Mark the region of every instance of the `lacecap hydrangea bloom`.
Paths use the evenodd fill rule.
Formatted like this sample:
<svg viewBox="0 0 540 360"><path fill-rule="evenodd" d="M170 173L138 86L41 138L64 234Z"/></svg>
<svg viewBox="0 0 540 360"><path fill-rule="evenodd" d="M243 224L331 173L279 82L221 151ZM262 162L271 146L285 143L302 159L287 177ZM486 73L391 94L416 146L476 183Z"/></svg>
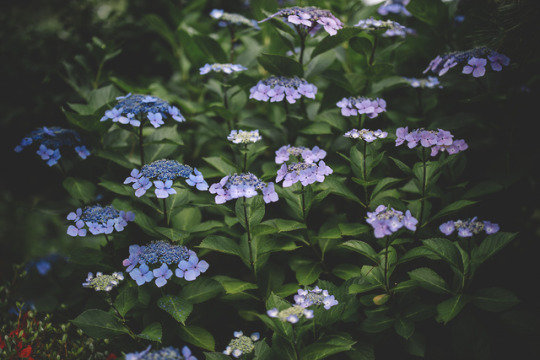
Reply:
<svg viewBox="0 0 540 360"><path fill-rule="evenodd" d="M338 305L338 301L335 299L334 295L330 295L328 291L321 289L317 286L312 289L299 289L294 297L295 304L304 308L312 306L318 306L323 305L324 309L329 310L332 306Z"/></svg>
<svg viewBox="0 0 540 360"><path fill-rule="evenodd" d="M157 350L151 351L151 345L144 350L140 352L130 353L125 355L125 360L198 360L192 353L190 349L186 346L183 347L181 351L179 349L172 347L168 347Z"/></svg>
<svg viewBox="0 0 540 360"><path fill-rule="evenodd" d="M373 130L365 129L358 130L356 129L352 129L344 134L344 138L345 137L356 139L361 139L367 142L372 142L378 139L382 139L387 137L388 133L383 131L379 129L374 131Z"/></svg>
<svg viewBox="0 0 540 360"><path fill-rule="evenodd" d="M260 338L260 334L257 332L252 333L249 337L244 335L242 331L234 331L234 337L226 348L222 354L231 355L236 358L246 354L252 353L255 348L254 342L258 341Z"/></svg>
<svg viewBox="0 0 540 360"><path fill-rule="evenodd" d="M20 144L15 147L14 151L18 153L22 151L25 147L35 144L38 149L36 153L46 162L48 166L52 166L56 164L61 157L60 148L73 148L80 158L85 159L91 154L82 142L82 141L79 135L76 131L54 126L56 127L41 127L33 131L21 140Z"/></svg>
<svg viewBox="0 0 540 360"><path fill-rule="evenodd" d="M385 16L390 13L394 14L398 14L406 16L411 16L411 13L405 8L411 0L388 0L378 8L378 14Z"/></svg>
<svg viewBox="0 0 540 360"><path fill-rule="evenodd" d="M210 187L209 192L216 195L215 200L216 204L222 204L230 200L242 197L249 198L258 195L257 189L261 191L263 196L263 200L267 203L278 201L278 194L275 192L274 183L270 182L268 184L260 180L253 173L246 173L236 174L237 173L223 177L219 183L212 184Z"/></svg>
<svg viewBox="0 0 540 360"><path fill-rule="evenodd" d="M259 130L248 131L240 130L232 130L228 136L227 139L232 142L236 144L244 144L255 143L263 139L261 135L260 137Z"/></svg>
<svg viewBox="0 0 540 360"><path fill-rule="evenodd" d="M129 93L125 96L117 97L118 103L113 109L107 110L101 120L104 121L110 119L121 124L128 124L138 128L143 123L148 120L155 129L165 124L163 120L168 117L178 122L184 122L185 119L177 107L171 105L166 101L153 96Z"/></svg>
<svg viewBox="0 0 540 360"><path fill-rule="evenodd" d="M502 70L503 66L508 66L511 60L506 56L486 47L480 47L471 50L454 52L439 56L432 60L428 66L424 71L424 74L431 70L439 76L442 76L452 68L458 65L463 65L462 74L471 74L475 77L481 77L485 75L487 63L489 61L491 69L498 72Z"/></svg>
<svg viewBox="0 0 540 360"><path fill-rule="evenodd" d="M116 272L109 275L104 274L98 271L95 276L90 272L87 276L86 281L82 285L87 288L91 288L97 291L104 291L108 292L118 285L124 278L123 274Z"/></svg>
<svg viewBox="0 0 540 360"><path fill-rule="evenodd" d="M213 64L206 64L202 67L199 70L201 75L204 75L213 72L229 74L242 71L247 70L247 68L241 65L237 64L226 63L226 64L215 63Z"/></svg>
<svg viewBox="0 0 540 360"><path fill-rule="evenodd" d="M285 145L278 149L275 153L276 155L275 160L276 164L281 164L289 160L291 156L295 157L298 160L302 159L303 162L308 163L312 163L324 159L327 153L323 150L316 146L311 149L304 147L298 147L289 145Z"/></svg>
<svg viewBox="0 0 540 360"><path fill-rule="evenodd" d="M277 318L282 321L286 321L295 324L303 317L307 319L311 319L314 315L313 310L311 310L299 305L294 305L290 307L280 311L276 308L271 309L267 311L267 315L272 318Z"/></svg>
<svg viewBox="0 0 540 360"><path fill-rule="evenodd" d="M292 104L294 103L303 96L314 99L317 92L317 87L298 77L289 78L281 76L272 76L268 78L260 81L250 89L250 94L249 98L261 101L279 102L285 99Z"/></svg>
<svg viewBox="0 0 540 360"><path fill-rule="evenodd" d="M385 37L406 37L407 35L411 35L416 34L416 31L410 28L404 26L394 21L390 20L380 20L372 18L364 19L360 20L355 26L365 30L375 31L376 30L385 30L382 36Z"/></svg>
<svg viewBox="0 0 540 360"><path fill-rule="evenodd" d="M396 147L402 144L406 141L409 148L411 149L415 147L419 144L426 148L431 148L431 156L436 156L439 151L445 151L451 155L466 150L468 146L464 139L454 140L451 132L440 129L436 130L428 130L421 128L409 132L407 127L403 128L398 128L396 131Z"/></svg>
<svg viewBox="0 0 540 360"><path fill-rule="evenodd" d="M115 230L118 232L122 232L129 221L134 221L135 217L134 213L130 211L121 211L117 210L111 205L107 206L96 205L92 206L88 206L83 209L79 208L75 211L68 214L67 219L74 222L74 225L70 225L67 230L67 234L71 236L86 236L87 230L94 235L103 234L110 234Z"/></svg>
<svg viewBox="0 0 540 360"><path fill-rule="evenodd" d="M442 88L441 84L440 86L439 78L430 76L426 78L417 79L419 78L410 78L404 77L404 81L405 79L411 87L416 88Z"/></svg>
<svg viewBox="0 0 540 360"><path fill-rule="evenodd" d="M321 160L319 163L309 163L301 162L289 164L283 164L277 173L276 182L279 182L283 180L282 187L289 187L298 182L305 186L318 182L324 182L325 177L333 173L333 170Z"/></svg>
<svg viewBox="0 0 540 360"><path fill-rule="evenodd" d="M282 9L259 22L264 22L275 17L280 17L286 22L293 25L301 27L307 31L312 36L322 28L331 36L336 35L338 30L343 29L343 23L328 10L320 9L316 7L298 7L294 7Z"/></svg>
<svg viewBox="0 0 540 360"><path fill-rule="evenodd" d="M481 221L474 217L474 218L465 220L461 220L449 221L440 225L439 229L442 233L446 235L451 235L456 229L458 237L471 237L480 233L483 231L488 235L492 234L497 233L500 229L498 224L487 221Z"/></svg>
<svg viewBox="0 0 540 360"><path fill-rule="evenodd" d="M204 179L202 173L195 168L182 164L175 160L170 160L162 159L143 166L141 170L133 169L129 177L123 183L128 184L133 183L132 187L136 190L135 194L138 198L145 194L148 189L155 185L155 193L158 198L166 198L172 194L176 194L176 190L172 188L174 180L181 177L186 179L186 183L191 186L195 186L199 190L204 191L208 189L208 185Z"/></svg>
<svg viewBox="0 0 540 360"><path fill-rule="evenodd" d="M341 110L341 114L344 116L355 116L365 114L370 118L375 118L381 113L386 111L386 100L379 98L371 99L364 97L351 97L347 98L344 98L336 104Z"/></svg>
<svg viewBox="0 0 540 360"><path fill-rule="evenodd" d="M374 236L377 238L381 238L385 236L393 234L403 227L415 232L418 220L412 216L411 212L408 210L404 213L392 208L388 208L383 205L379 205L374 212L368 212L366 222L372 226L374 230Z"/></svg>
<svg viewBox="0 0 540 360"><path fill-rule="evenodd" d="M204 260L199 260L195 252L184 246L172 244L166 241L159 240L143 246L135 245L129 246L129 257L122 262L132 279L140 286L153 280L158 288L164 286L174 273L179 278L183 278L188 281L194 280L209 268L209 264Z"/></svg>
<svg viewBox="0 0 540 360"><path fill-rule="evenodd" d="M256 20L251 20L239 14L232 13L228 13L221 9L214 9L210 12L210 16L215 19L219 20L218 26L225 27L231 25L239 26L241 25L257 29L258 30L260 29L258 24Z"/></svg>

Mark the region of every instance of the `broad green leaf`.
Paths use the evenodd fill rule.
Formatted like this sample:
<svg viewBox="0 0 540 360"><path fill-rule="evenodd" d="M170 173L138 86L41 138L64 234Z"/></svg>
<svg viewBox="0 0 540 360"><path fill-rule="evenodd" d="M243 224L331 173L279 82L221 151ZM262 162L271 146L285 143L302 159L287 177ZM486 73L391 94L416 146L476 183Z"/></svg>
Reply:
<svg viewBox="0 0 540 360"><path fill-rule="evenodd" d="M332 355L351 350L352 346L357 342L351 339L349 335L340 335L338 336L330 336L322 339L312 344L307 346L301 350L300 355L300 359L305 360L315 360L324 359Z"/></svg>
<svg viewBox="0 0 540 360"><path fill-rule="evenodd" d="M215 280L206 278L199 278L195 281L190 283L182 288L180 295L183 299L189 302L194 304L204 302L220 294L224 290L220 283Z"/></svg>
<svg viewBox="0 0 540 360"><path fill-rule="evenodd" d="M162 336L162 327L160 323L158 322L155 322L144 328L144 330L137 336L139 337L148 340L159 342L161 342Z"/></svg>
<svg viewBox="0 0 540 360"><path fill-rule="evenodd" d="M223 253L234 255L241 256L240 248L237 243L233 240L222 236L215 235L211 235L202 240L199 247L205 249L211 250Z"/></svg>
<svg viewBox="0 0 540 360"><path fill-rule="evenodd" d="M219 171L220 171L222 175L230 175L236 172L238 172L237 171L236 167L227 160L221 157L205 157L204 160L215 168Z"/></svg>
<svg viewBox="0 0 540 360"><path fill-rule="evenodd" d="M235 206L235 210L237 218L241 225L247 230L247 224L249 221L249 226L252 228L261 222L264 216L265 212L265 204L262 196L256 196L248 199L244 198L237 199Z"/></svg>
<svg viewBox="0 0 540 360"><path fill-rule="evenodd" d="M424 246L435 254L440 258L450 264L453 268L459 272L463 272L463 265L461 255L458 248L455 243L447 239L443 238L435 238L423 240Z"/></svg>
<svg viewBox="0 0 540 360"><path fill-rule="evenodd" d="M233 294L240 293L247 290L257 289L259 287L255 284L251 283L237 279L222 275L212 277L216 280L222 285L225 290L227 294Z"/></svg>
<svg viewBox="0 0 540 360"><path fill-rule="evenodd" d="M323 269L320 263L310 262L311 263L300 264L296 269L296 277L300 285L309 285L313 283L317 280Z"/></svg>
<svg viewBox="0 0 540 360"><path fill-rule="evenodd" d="M184 243L182 242L189 237L189 233L188 232L177 229L165 227L155 227L154 230L158 232L162 235L174 242Z"/></svg>
<svg viewBox="0 0 540 360"><path fill-rule="evenodd" d="M124 287L119 293L115 300L115 306L119 313L124 316L137 304L137 289L133 287Z"/></svg>
<svg viewBox="0 0 540 360"><path fill-rule="evenodd" d="M434 271L426 267L413 270L408 273L411 279L415 281L418 285L427 290L434 292L443 294L450 293L450 291L444 279Z"/></svg>
<svg viewBox="0 0 540 360"><path fill-rule="evenodd" d="M319 55L336 47L342 43L348 40L354 36L360 34L363 30L358 27L343 27L342 29L338 30L337 34L332 36L329 35L319 42L312 53L311 58L314 58Z"/></svg>
<svg viewBox="0 0 540 360"><path fill-rule="evenodd" d="M195 42L201 49L204 52L210 57L214 58L215 61L219 63L225 63L229 60L227 56L218 42L212 38L208 36L202 35L194 35L193 38Z"/></svg>
<svg viewBox="0 0 540 360"><path fill-rule="evenodd" d="M356 240L351 240L341 244L341 246L359 253L363 255L374 262L375 264L379 264L379 257L376 251L368 244L362 241Z"/></svg>
<svg viewBox="0 0 540 360"><path fill-rule="evenodd" d="M183 326L179 328L179 334L181 338L185 341L209 351L214 351L215 346L215 342L213 337L208 331L203 328L195 326Z"/></svg>
<svg viewBox="0 0 540 360"><path fill-rule="evenodd" d="M395 323L395 319L389 317L383 314L378 314L376 315L368 316L360 325L360 329L365 332L370 333L378 333L383 331L391 327Z"/></svg>
<svg viewBox="0 0 540 360"><path fill-rule="evenodd" d="M474 201L466 200L459 200L457 201L452 203L448 205L441 210L436 214L433 216L432 220L433 220L446 216L450 214L458 211L464 208L472 205L478 202Z"/></svg>
<svg viewBox="0 0 540 360"><path fill-rule="evenodd" d="M129 333L127 329L122 325L119 319L112 314L98 309L90 309L85 311L72 321L71 322L84 331L88 335L94 338L101 339L109 338L120 335Z"/></svg>
<svg viewBox="0 0 540 360"><path fill-rule="evenodd" d="M459 314L459 313L468 302L469 300L464 294L460 294L448 299L437 305L437 321L442 322L446 324L447 323Z"/></svg>
<svg viewBox="0 0 540 360"><path fill-rule="evenodd" d="M347 280L357 277L361 277L361 268L358 266L351 264L344 263L338 265L333 269L332 273L338 277L342 279Z"/></svg>
<svg viewBox="0 0 540 360"><path fill-rule="evenodd" d="M289 57L279 55L267 54L261 54L257 59L260 65L266 70L272 74L286 76L290 77L295 76L303 76L303 68L298 62L294 60Z"/></svg>
<svg viewBox="0 0 540 360"><path fill-rule="evenodd" d="M424 246L420 246L413 248L405 253L399 260L399 263L403 263L417 259L423 257L433 257L434 253L428 248Z"/></svg>
<svg viewBox="0 0 540 360"><path fill-rule="evenodd" d="M160 298L157 303L158 307L162 309L168 313L177 321L184 324L186 320L192 311L193 307L192 303L180 297L172 295L167 295Z"/></svg>
<svg viewBox="0 0 540 360"><path fill-rule="evenodd" d="M412 174L412 169L407 165L405 163L398 159L393 157L389 157L396 165L399 169L407 174Z"/></svg>
<svg viewBox="0 0 540 360"><path fill-rule="evenodd" d="M74 177L68 177L63 181L63 185L70 195L72 197L85 203L89 203L95 200L95 192L96 188L94 184L86 180L73 178Z"/></svg>
<svg viewBox="0 0 540 360"><path fill-rule="evenodd" d="M448 8L439 0L412 0L406 7L412 14L416 18L431 25L436 25L440 24L447 19L448 15Z"/></svg>
<svg viewBox="0 0 540 360"><path fill-rule="evenodd" d="M220 352L214 352L212 353L208 352L204 352L205 358L205 360L230 360L231 358L231 357Z"/></svg>
<svg viewBox="0 0 540 360"><path fill-rule="evenodd" d="M401 318L397 318L394 324L394 328L397 334L403 337L403 338L408 339L413 335L415 328L414 322Z"/></svg>
<svg viewBox="0 0 540 360"><path fill-rule="evenodd" d="M498 312L502 311L507 310L518 304L521 301L512 292L503 288L493 287L491 288L486 288L478 290L474 295L472 300L475 305L480 308L487 311Z"/></svg>
<svg viewBox="0 0 540 360"><path fill-rule="evenodd" d="M491 257L503 248L515 238L517 234L515 233L498 232L498 233L487 236L477 248L473 249L471 257L472 263L476 266L480 265Z"/></svg>

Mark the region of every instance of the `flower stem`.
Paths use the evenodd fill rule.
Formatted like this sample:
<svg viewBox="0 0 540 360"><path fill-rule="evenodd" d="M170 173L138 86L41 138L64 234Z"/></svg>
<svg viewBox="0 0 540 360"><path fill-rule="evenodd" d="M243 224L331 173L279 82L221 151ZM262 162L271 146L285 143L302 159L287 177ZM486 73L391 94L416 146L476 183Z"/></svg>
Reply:
<svg viewBox="0 0 540 360"><path fill-rule="evenodd" d="M423 166L422 187L422 195L421 199L420 212L418 222L419 220L418 228L422 227L424 209L426 186L426 151L424 147L422 147L422 160Z"/></svg>
<svg viewBox="0 0 540 360"><path fill-rule="evenodd" d="M374 40L373 44L372 49L369 60L369 66L372 67L374 62L376 49L378 44L378 37L376 36L374 36Z"/></svg>
<svg viewBox="0 0 540 360"><path fill-rule="evenodd" d="M164 222L165 226L168 226L168 222L167 207L166 198L163 198L162 200L163 210Z"/></svg>
<svg viewBox="0 0 540 360"><path fill-rule="evenodd" d="M229 55L230 63L233 63L234 61L235 56L234 51L234 45L236 41L235 34L235 32L233 26L229 25L228 28L230 36L230 51Z"/></svg>
<svg viewBox="0 0 540 360"><path fill-rule="evenodd" d="M247 170L247 153L248 155L247 148L247 144L248 143L244 144L244 152L243 169L244 174Z"/></svg>
<svg viewBox="0 0 540 360"><path fill-rule="evenodd" d="M247 198L243 197L244 217L245 218L246 230L248 239L249 255L249 259L250 265L255 275L255 269L253 257L252 243L250 227L247 211L247 204L246 199Z"/></svg>
<svg viewBox="0 0 540 360"><path fill-rule="evenodd" d="M390 290L390 283L388 273L388 250L390 237L388 236L386 236L385 243L385 258L384 263L385 261L384 268L384 274L385 286L388 293Z"/></svg>
<svg viewBox="0 0 540 360"><path fill-rule="evenodd" d="M303 61L305 49L305 42L307 34L307 33L302 30L300 26L296 26L296 30L299 36L300 42L300 47L299 62L303 67Z"/></svg>
<svg viewBox="0 0 540 360"><path fill-rule="evenodd" d="M367 163L366 159L367 153L367 141L364 140L363 143L363 179L365 183L364 185L365 195L365 200L366 206L368 203L368 189L367 180L368 182L367 175Z"/></svg>
<svg viewBox="0 0 540 360"><path fill-rule="evenodd" d="M143 123L141 120L141 124L139 126L139 144L140 158L141 166L145 164L145 155L144 151L143 134Z"/></svg>
<svg viewBox="0 0 540 360"><path fill-rule="evenodd" d="M107 302L115 312L117 315L121 320L123 326L128 330L129 334L132 339L137 339L137 338L134 333L131 329L127 324L127 322L125 318L119 311L113 303L110 294L107 293L105 297Z"/></svg>

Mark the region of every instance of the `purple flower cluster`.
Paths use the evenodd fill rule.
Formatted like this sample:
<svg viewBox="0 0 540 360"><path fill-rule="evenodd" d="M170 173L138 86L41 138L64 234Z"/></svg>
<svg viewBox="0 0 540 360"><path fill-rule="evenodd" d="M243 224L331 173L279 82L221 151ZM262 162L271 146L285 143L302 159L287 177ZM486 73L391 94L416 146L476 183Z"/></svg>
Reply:
<svg viewBox="0 0 540 360"><path fill-rule="evenodd" d="M511 60L506 56L488 48L484 47L470 49L472 50L454 52L439 56L432 60L424 72L432 71L440 76L444 75L449 70L459 64L465 65L464 66L461 73L468 74L472 74L475 78L484 76L488 60L493 71L501 71L504 66L508 66Z"/></svg>
<svg viewBox="0 0 540 360"><path fill-rule="evenodd" d="M134 213L130 211L119 211L110 205L106 206L95 205L86 207L83 209L79 208L74 212L68 213L67 220L74 221L74 225L70 225L67 230L67 234L74 237L79 236L84 237L87 233L87 228L93 235L104 234L110 234L115 230L118 232L122 232L129 221L134 221L135 217Z"/></svg>
<svg viewBox="0 0 540 360"><path fill-rule="evenodd" d="M407 127L404 128L398 128L396 131L396 147L407 141L407 146L412 149L419 144L426 148L431 148L431 156L436 156L439 151L446 151L451 155L455 154L468 148L468 146L464 139L454 140L451 132L440 129L436 130L428 130L421 128L409 132Z"/></svg>
<svg viewBox="0 0 540 360"><path fill-rule="evenodd" d="M163 120L167 116L178 122L184 122L185 120L177 107L171 105L166 101L153 96L128 93L126 96L117 97L118 103L113 109L106 111L100 121L105 121L110 119L114 122L118 122L121 124L129 124L135 127L139 127L145 120L149 121L151 125L157 128L165 124Z"/></svg>
<svg viewBox="0 0 540 360"><path fill-rule="evenodd" d="M180 163L174 160L168 160L162 159L143 166L141 170L133 169L129 177L123 183L128 184L133 183L132 187L136 190L135 194L138 198L145 194L147 190L151 188L153 183L155 187L155 193L158 198L166 198L172 194L176 194L176 190L172 188L173 181L180 177L186 178L186 183L191 186L195 186L199 190L204 191L208 189L208 185L204 179L202 173L195 168Z"/></svg>
<svg viewBox="0 0 540 360"><path fill-rule="evenodd" d="M309 307L313 305L317 306L322 304L327 311L333 306L338 305L338 301L335 299L334 295L330 295L327 290L322 290L317 286L312 289L299 289L294 297L295 304L304 308Z"/></svg>
<svg viewBox="0 0 540 360"><path fill-rule="evenodd" d="M123 264L133 280L140 286L155 279L155 283L157 287L163 287L172 276L174 267L170 270L169 265L177 265L174 274L179 278L183 278L188 281L192 281L209 268L209 264L203 260L199 260L195 252L184 246L176 245L161 240L152 242L146 246L132 245L129 248L129 257L123 261ZM152 270L149 266L156 267Z"/></svg>
<svg viewBox="0 0 540 360"><path fill-rule="evenodd" d="M283 180L282 187L289 187L298 182L301 182L302 186L306 186L318 182L324 182L325 177L333 173L333 170L321 160L318 164L313 162L313 163L300 162L287 165L288 164L283 164L277 173L276 182Z"/></svg>
<svg viewBox="0 0 540 360"><path fill-rule="evenodd" d="M125 354L125 360L198 360L192 353L190 349L186 346L183 347L181 351L178 349L173 347L169 347L163 348L159 350L151 351L151 344L146 349L140 352L131 353Z"/></svg>
<svg viewBox="0 0 540 360"><path fill-rule="evenodd" d="M278 194L275 192L274 183L271 182L267 184L261 181L252 173L246 173L236 174L237 173L223 177L219 183L212 184L210 187L209 192L213 194L216 194L215 199L216 204L222 204L229 200L236 199L241 197L250 198L258 194L257 190L261 191L263 196L263 200L267 203L278 201Z"/></svg>
<svg viewBox="0 0 540 360"><path fill-rule="evenodd" d="M222 27L226 27L231 25L240 26L246 26L254 28L258 30L260 29L257 20L251 20L239 14L232 13L228 13L221 9L214 9L210 12L210 16L215 19L219 20L218 26Z"/></svg>
<svg viewBox="0 0 540 360"><path fill-rule="evenodd" d="M341 110L342 116L354 116L362 114L366 114L370 118L375 118L381 113L386 111L386 100L379 98L371 99L364 97L351 97L347 98L344 98L336 104Z"/></svg>
<svg viewBox="0 0 540 360"><path fill-rule="evenodd" d="M285 145L280 148L275 152L276 155L275 160L276 164L281 164L289 160L292 155L298 159L302 158L303 162L308 163L312 163L324 159L326 155L326 151L323 150L316 146L311 149L304 147L298 147L289 145Z"/></svg>
<svg viewBox="0 0 540 360"><path fill-rule="evenodd" d="M411 0L387 0L385 3L378 8L378 13L381 15L385 16L389 14L390 13L396 14L400 14L406 16L411 16L411 14L406 8L406 7L410 1Z"/></svg>
<svg viewBox="0 0 540 360"><path fill-rule="evenodd" d="M497 233L500 229L498 224L487 221L483 221L477 220L477 217L471 218L473 219L450 221L444 223L439 226L439 230L446 235L450 235L456 230L459 237L471 237L480 233L484 230L487 235Z"/></svg>
<svg viewBox="0 0 540 360"><path fill-rule="evenodd" d="M388 20L379 20L372 17L360 20L355 26L363 29L372 31L377 30L386 30L382 35L384 37L405 37L408 35L412 35L416 34L416 31L410 28L404 26L394 21Z"/></svg>
<svg viewBox="0 0 540 360"><path fill-rule="evenodd" d="M207 74L211 72L221 72L226 74L230 74L236 72L247 70L247 68L241 65L237 64L230 64L232 63L222 64L216 63L214 64L206 64L202 67L199 70L201 75L203 75Z"/></svg>
<svg viewBox="0 0 540 360"><path fill-rule="evenodd" d="M252 333L249 337L244 335L242 331L234 331L234 337L226 348L222 354L231 355L236 358L246 354L252 353L255 348L254 342L258 341L260 338L260 333L256 332Z"/></svg>
<svg viewBox="0 0 540 360"><path fill-rule="evenodd" d="M383 131L379 129L374 131L373 130L365 129L360 130L354 129L352 129L344 134L344 138L345 137L356 139L360 138L367 142L372 142L378 139L382 139L387 137L388 133Z"/></svg>
<svg viewBox="0 0 540 360"><path fill-rule="evenodd" d="M38 145L38 149L36 152L47 164L49 167L55 165L61 157L60 149L64 147L72 147L79 156L80 158L85 159L91 154L82 143L80 136L75 130L65 129L58 127L42 127L33 131L21 140L20 144L15 147L14 151L18 153L22 151L24 148L34 144Z"/></svg>
<svg viewBox="0 0 540 360"><path fill-rule="evenodd" d="M428 78L419 79L415 78L408 78L404 77L404 79L408 82L411 87L416 88L443 88L440 84L439 79L436 77L429 76Z"/></svg>
<svg viewBox="0 0 540 360"><path fill-rule="evenodd" d="M250 99L267 102L269 100L272 102L279 102L285 99L292 104L296 102L296 100L302 97L302 95L308 98L314 99L317 92L317 87L303 79L296 77L290 78L279 76L272 76L268 78L260 81L250 89Z"/></svg>
<svg viewBox="0 0 540 360"><path fill-rule="evenodd" d="M338 30L343 29L343 23L328 10L320 9L316 7L298 7L294 7L282 9L263 20L258 22L263 22L275 17L281 17L284 21L294 25L299 26L307 30L309 34L313 36L317 32L322 28L331 36L336 35Z"/></svg>
<svg viewBox="0 0 540 360"><path fill-rule="evenodd" d="M392 208L388 208L383 205L379 205L374 212L368 212L366 222L372 226L374 230L374 234L376 238L381 238L385 236L390 235L404 227L412 231L415 231L418 220L412 216L408 209L405 214Z"/></svg>

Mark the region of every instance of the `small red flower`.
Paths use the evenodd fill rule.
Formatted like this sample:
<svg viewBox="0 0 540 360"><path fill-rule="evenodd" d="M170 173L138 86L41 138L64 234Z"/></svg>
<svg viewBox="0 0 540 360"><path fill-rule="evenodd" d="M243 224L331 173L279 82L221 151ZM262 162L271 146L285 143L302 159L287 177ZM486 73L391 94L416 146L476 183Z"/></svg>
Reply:
<svg viewBox="0 0 540 360"><path fill-rule="evenodd" d="M32 354L32 347L29 345L23 349L19 351L18 356L23 359L29 359Z"/></svg>
<svg viewBox="0 0 540 360"><path fill-rule="evenodd" d="M111 355L110 353L106 359L107 360L113 360L119 358L113 353L111 353Z"/></svg>

